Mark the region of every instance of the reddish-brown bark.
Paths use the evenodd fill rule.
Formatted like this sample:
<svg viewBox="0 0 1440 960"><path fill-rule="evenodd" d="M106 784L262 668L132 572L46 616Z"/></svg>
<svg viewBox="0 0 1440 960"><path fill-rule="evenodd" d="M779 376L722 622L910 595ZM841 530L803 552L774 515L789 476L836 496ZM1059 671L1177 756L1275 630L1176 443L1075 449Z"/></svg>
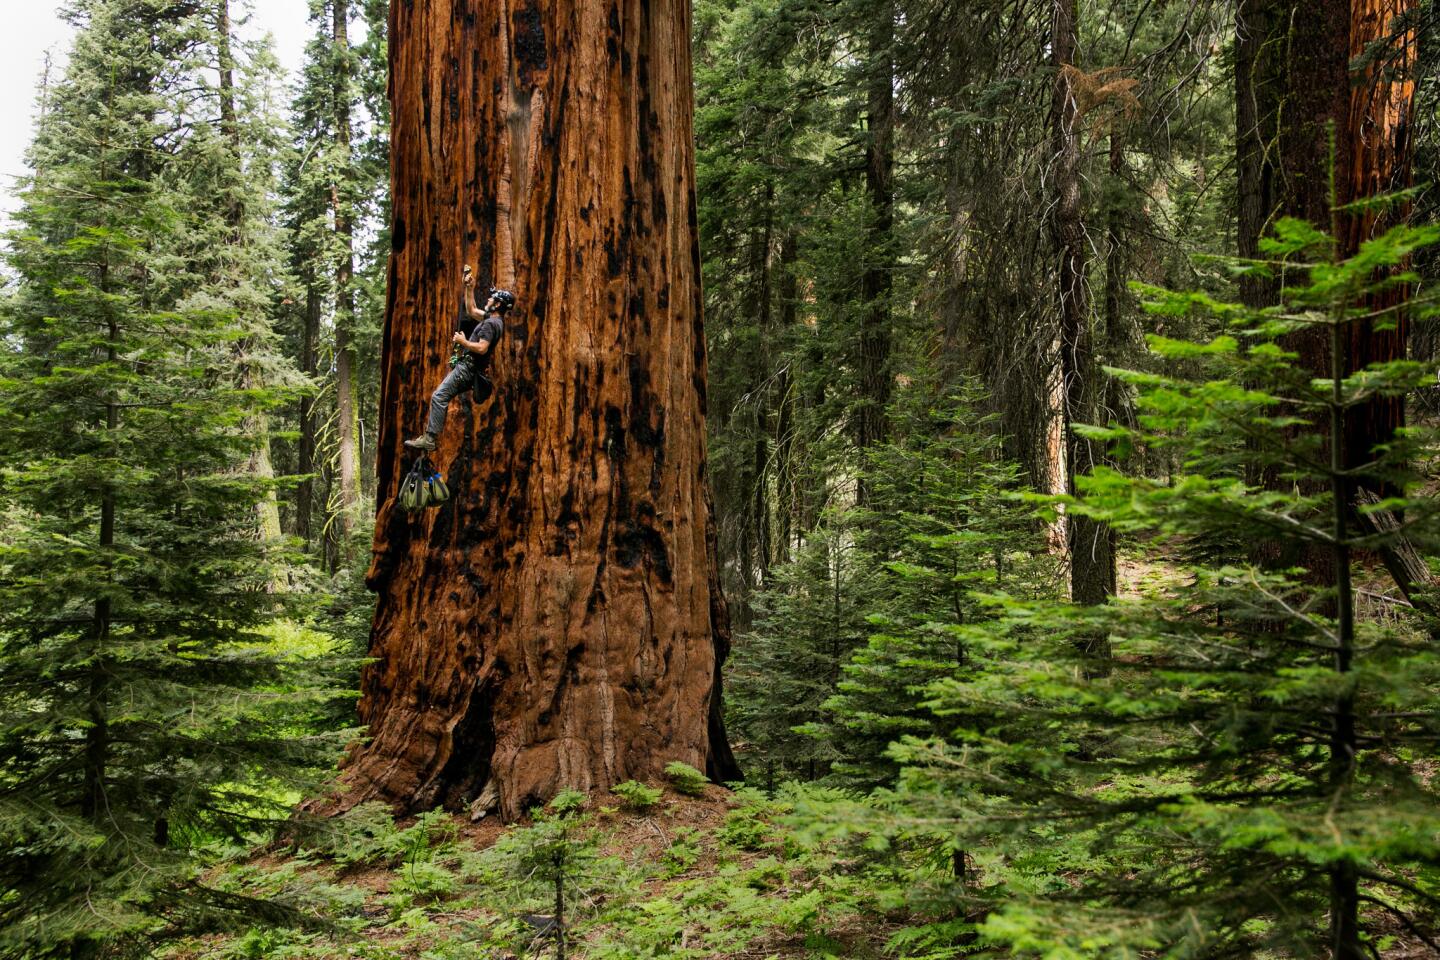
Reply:
<svg viewBox="0 0 1440 960"><path fill-rule="evenodd" d="M656 778L665 764L678 759L726 780L738 776L719 718L719 671L728 647L728 617L718 584L704 435L706 375L695 208L688 3L673 0L433 0L390 7L394 222L383 361L378 470L380 507L368 583L380 594L359 711L372 739L355 748L345 770L345 805L377 798L404 809L471 803L493 779L501 815L512 817L563 788L597 789L632 778ZM457 399L437 455L456 497L444 507L411 518L392 505L408 459L400 441L420 428L427 396L443 376L467 261L488 281L513 289L519 302L494 357L495 397L481 406Z"/></svg>
<svg viewBox="0 0 1440 960"><path fill-rule="evenodd" d="M1415 87L1409 73L1414 61L1415 36L1397 29L1397 17L1414 9L1414 0L1242 0L1238 9L1237 102L1241 254L1253 257L1264 230L1279 216L1301 217L1336 234L1337 256L1345 257L1394 220L1340 208L1410 184L1409 116ZM1404 358L1406 335L1403 315L1393 330L1382 330L1367 322L1351 323L1333 343L1328 330L1308 330L1288 338L1303 367L1321 378L1354 371L1369 364ZM1403 424L1403 400L1376 399L1330 423L1316 423L1340 449L1333 462L1362 463ZM1330 866L1330 956L1335 960L1359 960L1368 955L1362 940L1359 877L1353 865L1342 861ZM1303 565L1315 585L1337 585L1336 613L1343 632L1350 601L1347 551L1312 548L1297 556L1280 556L1266 547L1256 558L1284 566ZM1333 790L1350 779L1356 747L1353 707L1347 693L1334 704L1330 747ZM1266 306L1279 296L1277 281L1246 283L1241 293L1252 306ZM1342 638L1336 657L1337 672L1349 670L1350 643ZM1404 291L1397 289L1374 307L1403 304ZM1283 487L1287 482L1271 475L1265 482ZM1387 564L1398 551L1386 550ZM1311 489L1329 489L1329 481Z"/></svg>
<svg viewBox="0 0 1440 960"><path fill-rule="evenodd" d="M1396 222L1392 217L1334 215L1332 208L1409 187L1411 175L1410 115L1413 103L1416 39L1412 30L1398 30L1399 17L1414 9L1414 0L1241 0L1237 26L1237 136L1240 196L1240 255L1256 257L1259 239L1281 216L1303 217L1327 231L1338 231L1339 256L1353 255L1362 241ZM1369 404L1349 421L1348 448L1363 453L1390 436L1403 420L1403 403L1394 398ZM1403 321L1395 331L1377 331L1368 323L1351 327L1347 369L1355 370L1369 363L1403 357L1406 339ZM1317 334L1297 341L1304 365L1320 374L1328 369L1327 337ZM1270 305L1278 295L1278 282L1251 280L1241 285L1247 304Z"/></svg>
<svg viewBox="0 0 1440 960"><path fill-rule="evenodd" d="M1414 11L1415 0L1350 0L1349 55L1353 64L1362 65L1350 86L1349 108L1341 134L1347 143L1348 176L1337 184L1342 203L1385 195L1409 188L1412 180L1411 117L1415 90L1414 73L1418 41L1412 26L1401 30L1396 20ZM1375 444L1387 442L1404 423L1404 399L1399 397L1374 398L1346 414L1346 452L1352 465L1367 461ZM1403 311L1390 316L1384 330L1365 319L1348 327L1347 366L1352 372L1373 363L1405 358L1408 339L1408 318ZM1353 255L1365 241L1383 232L1408 214L1408 204L1380 213L1372 210L1339 219L1340 255ZM1377 311L1404 303L1407 292L1399 287L1371 299L1370 306Z"/></svg>
<svg viewBox="0 0 1440 960"><path fill-rule="evenodd" d="M1411 176L1410 114L1413 101L1414 33L1397 29L1398 18L1414 8L1414 0L1241 0L1237 20L1237 138L1239 178L1239 242L1241 256L1257 257L1259 240L1281 216L1300 217L1337 234L1339 256L1353 255L1361 242L1394 223L1395 210L1389 216L1338 214L1333 208L1407 187ZM1345 445L1348 462L1364 462L1375 445L1387 441L1403 422L1403 400L1383 397L1366 403L1347 415ZM1403 314L1393 330L1377 330L1372 323L1355 323L1347 331L1345 369L1351 372L1371 363L1405 357L1407 333ZM1316 330L1291 338L1303 366L1324 377L1329 369L1328 334ZM1267 306L1278 299L1279 280L1243 281L1241 295L1252 306ZM1281 566L1299 562L1328 583L1328 560L1323 551L1310 558L1280 557ZM1404 290L1393 291L1382 307L1402 302Z"/></svg>

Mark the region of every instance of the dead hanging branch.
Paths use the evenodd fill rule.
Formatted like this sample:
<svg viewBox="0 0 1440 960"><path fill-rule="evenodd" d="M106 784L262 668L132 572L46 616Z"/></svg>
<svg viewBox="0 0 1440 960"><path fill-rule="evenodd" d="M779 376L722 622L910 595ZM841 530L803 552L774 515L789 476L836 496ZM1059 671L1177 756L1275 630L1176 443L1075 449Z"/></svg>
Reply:
<svg viewBox="0 0 1440 960"><path fill-rule="evenodd" d="M1089 73L1072 64L1066 64L1061 67L1061 74L1077 105L1077 121L1089 127L1089 138L1091 142L1125 124L1133 121L1141 115L1142 105L1135 91L1139 86L1139 80L1124 75L1124 68L1117 66L1104 67Z"/></svg>

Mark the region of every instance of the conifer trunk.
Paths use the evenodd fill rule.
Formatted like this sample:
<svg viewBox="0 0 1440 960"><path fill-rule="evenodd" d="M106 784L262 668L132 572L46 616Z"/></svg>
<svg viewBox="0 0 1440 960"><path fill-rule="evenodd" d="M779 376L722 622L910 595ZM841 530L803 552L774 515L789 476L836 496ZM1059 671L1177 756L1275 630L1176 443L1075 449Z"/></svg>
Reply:
<svg viewBox="0 0 1440 960"><path fill-rule="evenodd" d="M1369 62L1349 86L1348 114L1338 136L1344 138L1349 162L1348 179L1336 181L1341 204L1404 190L1412 185L1412 118L1418 41L1413 26L1404 26L1415 11L1416 0L1351 0L1348 56L1351 63ZM1388 442L1405 423L1405 406L1403 397L1376 397L1348 411L1345 426L1348 467L1367 462L1375 445ZM1406 356L1409 333L1408 316L1403 311L1388 317L1391 329L1378 329L1374 320L1363 320L1349 325L1346 349L1348 372ZM1409 217L1408 203L1385 212L1369 211L1341 218L1339 225L1339 248L1342 258L1355 254L1363 243ZM1368 305L1377 311L1404 304L1409 291L1397 288L1369 298Z"/></svg>
<svg viewBox="0 0 1440 960"><path fill-rule="evenodd" d="M102 596L96 601L93 616L94 652L89 671L89 685L86 714L89 722L85 734L83 797L80 804L82 816L96 822L105 817L105 788L110 749L108 698L110 679L108 646L113 614L111 597ZM114 489L107 483L100 492L100 517L98 546L107 567L114 547L117 503ZM106 362L114 365L118 357L119 328L113 317L108 320ZM105 406L105 428L109 436L114 437L119 428L119 405L112 395ZM109 295L109 274L107 266L101 263L98 287L103 295Z"/></svg>
<svg viewBox="0 0 1440 960"><path fill-rule="evenodd" d="M240 174L243 164L241 137L236 111L230 9L230 0L218 0L216 32L221 130L227 146L231 152L236 176ZM257 438L248 462L249 473L268 483L276 478L271 454L269 418L262 410L247 418L247 432ZM272 485L256 506L258 534L263 542L277 542L282 535L278 497ZM231 231L226 241L240 249L247 242L243 228L245 209L240 198L233 195L226 207L226 221ZM242 384L247 389L263 388L263 373L250 357L255 344L248 338L239 344Z"/></svg>
<svg viewBox="0 0 1440 960"><path fill-rule="evenodd" d="M1256 256L1260 237L1279 216L1298 216L1335 235L1337 258L1351 257L1365 240L1391 226L1404 208L1383 217L1339 212L1338 207L1409 186L1411 171L1410 121L1414 90L1415 35L1398 27L1414 9L1416 0L1242 0L1237 13L1237 144L1240 183L1239 244L1241 256ZM1358 491L1338 477L1339 471L1370 461L1374 445L1388 441L1403 423L1404 407L1400 398L1378 398L1341 414L1338 381L1367 365L1405 357L1407 320L1401 312L1393 330L1378 330L1368 321L1353 322L1332 335L1321 329L1288 338L1301 366L1336 383L1332 421L1322 425L1329 435L1336 540L1343 540ZM1338 545L1332 550L1313 547L1300 556L1278 556L1262 547L1258 559L1280 566L1303 565L1312 584L1334 588L1338 643L1335 670L1348 673L1353 652L1353 601L1348 550ZM1340 862L1330 868L1330 955L1333 960L1356 960L1367 955L1360 933L1358 873L1351 864ZM1329 791L1348 788L1357 746L1353 702L1342 694L1333 705ZM1243 282L1242 295L1250 306L1263 307L1278 300L1279 281ZM1375 309L1402 304L1407 292L1400 288L1373 302ZM1266 482L1284 489L1289 481L1268 476Z"/></svg>
<svg viewBox="0 0 1440 960"><path fill-rule="evenodd" d="M795 463L795 410L798 400L790 367L788 363L777 373L776 474L776 523L774 559L776 563L786 563L791 559L795 525L799 514L800 497L796 487L798 475ZM798 314L798 284L795 268L798 257L798 236L795 229L787 227L780 244L779 310L781 336L788 338L796 325Z"/></svg>
<svg viewBox="0 0 1440 960"><path fill-rule="evenodd" d="M1086 232L1081 203L1079 110L1067 69L1072 68L1077 44L1076 0L1055 0L1051 36L1052 64L1056 72L1051 118L1056 191L1053 230L1057 247L1061 368L1063 388L1067 485L1073 494L1077 477L1090 474L1098 461L1098 450L1073 429L1076 424L1093 423L1098 417L1099 378L1094 360L1087 286ZM1115 563L1112 533L1103 523L1074 514L1066 517L1072 600L1082 604L1102 604L1115 590Z"/></svg>
<svg viewBox="0 0 1440 960"><path fill-rule="evenodd" d="M866 247L867 263L862 279L862 298L866 305L865 322L858 335L860 400L856 413L855 436L860 449L884 441L887 431L887 409L891 394L891 305L894 207L893 184L895 111L893 55L895 7L891 0L882 0L872 14L869 41L870 71L867 90L865 177L870 219ZM857 491L861 503L867 498L863 481Z"/></svg>
<svg viewBox="0 0 1440 960"><path fill-rule="evenodd" d="M303 478L296 487L296 512L295 533L309 550L315 547L313 521L317 442L317 429L314 397L308 394L301 397L299 405L299 435L297 443L298 472ZM299 362L301 373L308 378L314 379L317 371L317 347L319 339L321 312L321 298L316 277L308 275L305 284L305 302L302 323Z"/></svg>
<svg viewBox="0 0 1440 960"><path fill-rule="evenodd" d="M1335 170L1336 202L1342 205L1408 188L1411 183L1411 114L1415 90L1416 34L1408 22L1417 0L1350 0L1347 60L1348 111L1336 125L1346 163ZM1356 468L1372 460L1375 446L1388 443L1405 423L1404 397L1377 397L1331 417L1332 472ZM1405 359L1408 341L1408 316L1402 311L1387 316L1388 329L1367 318L1349 323L1331 339L1332 404L1338 407L1341 379L1372 364ZM1352 521L1357 487L1337 476L1334 480L1337 628L1336 672L1349 673L1355 653L1355 617L1346 524ZM1342 861L1331 867L1331 935L1333 960L1361 960L1369 955L1361 938L1359 876L1355 864ZM1332 796L1352 786L1358 743L1353 695L1345 691L1335 701L1330 762ZM1355 255L1362 244L1408 216L1408 204L1382 214L1372 211L1336 216L1337 254L1343 258ZM1369 297L1366 305L1374 312L1403 305L1409 292L1400 287ZM1387 559L1398 551L1393 547L1386 549ZM1373 493L1388 494L1396 491L1372 489ZM1349 65L1366 64L1356 73Z"/></svg>
<svg viewBox="0 0 1440 960"><path fill-rule="evenodd" d="M351 163L352 121L350 101L349 0L332 0L332 51L336 145L344 164L344 173L332 187L334 227L339 254L336 272L335 360L336 376L339 491L339 557L342 564L348 565L359 494L355 358L353 344L355 301L353 286L354 270L354 221L352 201L348 195Z"/></svg>
<svg viewBox="0 0 1440 960"><path fill-rule="evenodd" d="M1258 257L1260 240L1282 216L1299 217L1329 232L1333 227L1331 185L1332 158L1337 183L1344 182L1348 168L1347 140L1339 134L1348 110L1348 0L1242 0L1237 10L1237 143L1239 198L1239 251L1242 257ZM1316 587L1334 583L1333 559L1330 550L1292 546L1283 550L1271 542L1260 542L1253 551L1256 561L1274 567L1303 566ZM1329 371L1329 341L1323 331L1306 331L1287 338L1287 346L1298 354L1300 366L1323 378ZM1271 278L1241 281L1241 296L1250 307L1263 307L1277 303L1284 278L1278 275ZM1289 490L1292 485L1285 479L1267 474L1259 478L1267 486ZM1322 416L1304 429L1322 432L1328 427Z"/></svg>
<svg viewBox="0 0 1440 960"><path fill-rule="evenodd" d="M752 447L751 469L752 485L750 498L751 516L749 523L755 535L755 560L752 574L747 580L759 589L769 578L771 543L770 518L770 500L768 492L771 387L769 383L772 360L773 317L772 284L773 184L767 184L765 197L766 211L759 246L759 281L757 293L758 342L755 358L755 376L753 389L755 426Z"/></svg>
<svg viewBox="0 0 1440 960"><path fill-rule="evenodd" d="M378 513L369 585L380 594L359 712L372 737L349 758L345 805L377 797L403 809L490 803L509 819L564 788L600 789L631 778L656 780L667 762L684 761L722 780L738 777L720 717L720 667L729 646L729 621L717 578L715 529L706 478L705 427L706 368L694 193L689 8L683 0L586 0L542 6L530 0L433 0L391 6L393 240L381 376ZM493 358L494 397L482 405L457 399L437 455L455 497L443 508L408 517L393 502L409 459L401 441L419 429L429 394L444 375L466 261L476 264L480 282L513 288L519 302Z"/></svg>
<svg viewBox="0 0 1440 960"><path fill-rule="evenodd" d="M1331 385L1329 434L1331 438L1330 463L1333 522L1333 568L1335 572L1335 672L1344 675L1351 671L1355 650L1355 617L1348 521L1352 511L1352 494L1343 473L1347 459L1345 437L1345 379L1347 362L1345 341L1348 331L1336 323L1330 330L1330 373ZM1367 955L1360 937L1358 873L1355 864L1341 859L1330 866L1330 919L1332 960L1363 960ZM1348 792L1353 785L1358 744L1354 694L1347 689L1335 699L1329 748L1329 795L1337 798Z"/></svg>
<svg viewBox="0 0 1440 960"><path fill-rule="evenodd" d="M1259 258L1259 242L1273 214L1279 160L1274 151L1280 99L1283 93L1284 71L1282 29L1291 0L1240 0L1236 16L1235 68L1238 253L1243 259ZM1241 301L1252 308L1272 305L1278 296L1278 279L1248 275L1238 281Z"/></svg>

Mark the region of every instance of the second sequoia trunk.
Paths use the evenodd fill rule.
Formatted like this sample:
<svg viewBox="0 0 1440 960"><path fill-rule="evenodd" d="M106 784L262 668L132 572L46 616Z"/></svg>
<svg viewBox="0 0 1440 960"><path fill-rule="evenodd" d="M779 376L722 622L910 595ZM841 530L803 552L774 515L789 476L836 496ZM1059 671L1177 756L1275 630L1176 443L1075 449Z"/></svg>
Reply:
<svg viewBox="0 0 1440 960"><path fill-rule="evenodd" d="M596 789L633 778L655 779L668 761L684 761L721 780L738 777L719 716L719 671L728 647L728 618L718 585L705 453L706 372L694 199L689 9L684 0L532 2L432 0L391 6L394 223L382 375L376 538L368 583L380 594L359 713L371 736L348 760L346 805L377 798L403 809L495 804L508 819L563 788ZM411 517L392 505L409 459L400 442L420 429L428 395L444 374L467 260L485 281L513 289L519 302L494 357L495 397L481 404L457 399L435 460L456 495L446 506Z"/></svg>

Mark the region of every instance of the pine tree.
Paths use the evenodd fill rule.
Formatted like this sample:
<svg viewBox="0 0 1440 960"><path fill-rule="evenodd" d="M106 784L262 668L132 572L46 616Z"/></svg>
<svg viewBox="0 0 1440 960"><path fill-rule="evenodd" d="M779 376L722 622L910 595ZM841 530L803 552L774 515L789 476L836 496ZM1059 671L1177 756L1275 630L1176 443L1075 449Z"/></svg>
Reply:
<svg viewBox="0 0 1440 960"><path fill-rule="evenodd" d="M1402 267L1413 253L1440 241L1436 227L1394 229L1338 261L1331 240L1303 221L1288 220L1243 270L1286 280L1281 304L1256 309L1194 293L1151 292L1151 309L1165 319L1200 312L1229 331L1204 343L1152 337L1151 346L1169 371L1123 376L1141 390L1137 425L1087 429L1088 439L1126 450L1166 447L1183 455L1183 471L1167 483L1099 467L1068 506L1167 552L1201 537L1245 544L1240 556L1180 566L1132 600L1096 606L1027 603L999 593L989 599L1000 619L954 632L983 670L933 682L926 691L937 720L954 724L944 736L905 739L894 755L907 766L901 785L864 826L895 837L920 833L984 855L983 883L928 887L961 911L982 917L980 936L1018 956L1323 956L1343 960L1369 955L1382 927L1396 924L1435 948L1433 869L1440 855L1440 796L1427 772L1436 759L1440 659L1425 620L1360 617L1354 600L1364 558L1404 537L1430 551L1440 544L1440 514L1412 465L1438 441L1433 429L1414 429L1367 451L1346 451L1345 412L1368 398L1402 397L1432 376L1418 364L1387 360L1347 376L1347 336L1353 323L1392 324L1399 306L1375 313L1370 305L1414 280ZM1271 570L1246 556L1255 544L1328 553L1327 582L1304 569ZM1320 378L1281 344L1300 331L1329 340L1330 376ZM1076 639L1107 636L1115 651L1113 675L1095 678ZM1373 484L1398 492L1390 501L1369 506L1357 494ZM1286 433L1300 418L1325 426L1295 438ZM1254 482L1261 474L1284 478L1283 488Z"/></svg>
<svg viewBox="0 0 1440 960"><path fill-rule="evenodd" d="M931 682L968 676L981 665L972 662L954 628L981 623L994 614L976 599L976 593L999 590L1030 599L1053 596L1057 570L1036 529L1032 508L1017 495L1023 490L1019 466L1004 459L992 416L980 415L984 396L973 384L950 397L931 402L922 389L906 390L888 419L897 426L897 436L867 456L871 501L860 527L879 581L867 613L869 636L845 663L833 696L825 703L825 723L812 725L812 733L829 741L840 757L833 772L844 782L866 788L892 783L899 767L889 755L889 745L905 737L940 735L955 721L940 722L922 703Z"/></svg>
<svg viewBox="0 0 1440 960"><path fill-rule="evenodd" d="M310 5L315 28L293 103L295 141L284 170L285 224L290 237L290 267L300 284L293 348L301 371L315 380L316 393L299 400L296 472L302 477L296 499L296 531L311 548L323 541L326 566L335 571L354 550L349 542L364 511L362 500L375 481L360 448L359 412L378 403L378 335L385 302L384 279L388 258L388 104L384 96L386 0L372 0L362 5L326 0ZM368 28L360 53L348 46L351 22L359 7ZM361 105L374 126L368 133L360 131L355 122ZM374 239L368 250L360 251L354 237L368 232Z"/></svg>
<svg viewBox="0 0 1440 960"><path fill-rule="evenodd" d="M974 386L936 400L921 378L901 391L885 416L896 436L869 449L860 471L869 491L866 506L828 512L790 563L777 566L771 583L755 595L756 620L751 631L739 639L730 672L730 715L751 764L770 787L778 777L828 778L868 788L893 781L898 767L886 751L901 736L940 733L933 715L920 704L929 682L968 674L973 669L952 629L991 616L972 596L976 590L1002 588L1027 597L1049 595L1056 571L1036 536L1033 508L1017 497L1022 490L1018 467L1003 460L993 418L976 413L982 397Z"/></svg>
<svg viewBox="0 0 1440 960"><path fill-rule="evenodd" d="M724 567L725 586L738 628L748 629L754 617L750 594L770 579L772 566L792 560L820 515L831 481L826 472L838 445L824 442L837 414L826 401L827 391L846 392L833 383L840 347L832 333L831 312L807 309L801 292L822 275L823 290L832 288L824 271L839 260L811 264L811 253L827 251L835 234L858 219L830 214L824 202L835 180L821 152L837 109L826 88L834 79L825 59L804 44L804 23L788 0L775 3L702 3L697 6L696 120L698 213L705 279L707 339L716 362L711 386L711 473L716 493L721 555L733 559ZM846 285L854 288L853 259L845 261ZM856 254L853 238L843 250Z"/></svg>
<svg viewBox="0 0 1440 960"><path fill-rule="evenodd" d="M793 561L775 567L770 584L753 596L754 622L751 630L738 638L728 673L728 717L747 770L769 790L783 779L813 780L826 775L843 755L840 745L806 730L825 721L825 706L837 689L845 663L872 631L866 617L878 602L883 583L879 575L881 561L859 544L853 511L828 511L809 532Z"/></svg>
<svg viewBox="0 0 1440 960"><path fill-rule="evenodd" d="M160 174L175 195L173 206L183 214L172 232L173 257L157 270L157 281L180 309L231 313L247 332L234 346L238 385L262 399L267 410L258 410L245 429L257 438L249 469L262 483L274 485L268 410L289 397L301 382L293 363L282 354L273 324L289 280L284 263L283 235L274 222L275 173L285 127L276 110L278 64L266 45L241 42L233 30L245 7L231 0L214 0L198 21L202 43L196 53L214 66L218 85L206 85L184 101L189 130ZM272 486L257 508L261 538L278 541L281 531L277 490Z"/></svg>
<svg viewBox="0 0 1440 960"><path fill-rule="evenodd" d="M0 361L0 507L6 519L0 567L0 954L39 957L143 952L150 937L203 926L250 904L205 888L196 855L209 840L244 837L289 813L274 785L298 786L328 753L327 745L298 734L303 713L318 697L301 670L264 652L260 631L283 611L283 598L270 593L280 561L276 543L256 537L254 518L271 487L248 467L260 437L248 431L275 398L245 387L236 375L236 347L254 335L253 319L238 314L227 277L214 277L209 301L174 288L192 241L185 177L196 170L178 158L206 142L194 139L186 104L204 67L196 56L209 33L203 13L160 0L83 0L72 14L78 33L65 78L54 88L29 158L37 172L27 183L7 259L18 281L2 312L6 351Z"/></svg>

